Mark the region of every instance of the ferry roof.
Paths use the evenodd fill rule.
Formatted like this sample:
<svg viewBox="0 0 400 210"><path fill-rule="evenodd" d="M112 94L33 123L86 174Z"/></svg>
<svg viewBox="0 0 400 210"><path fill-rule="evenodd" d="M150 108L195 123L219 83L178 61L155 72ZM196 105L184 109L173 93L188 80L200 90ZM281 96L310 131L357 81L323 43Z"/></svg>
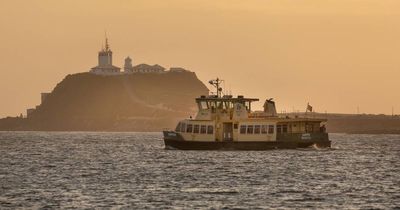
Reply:
<svg viewBox="0 0 400 210"><path fill-rule="evenodd" d="M202 96L198 98L196 98L196 101L223 101L240 102L247 101L251 102L255 101L259 101L259 99L255 98L245 98L242 96L238 96L237 98L233 98L233 97L229 95L226 95L222 97L213 96L213 95L211 96Z"/></svg>
<svg viewBox="0 0 400 210"><path fill-rule="evenodd" d="M328 120L324 118L310 118L304 117L302 118L279 118L279 122L325 122Z"/></svg>
<svg viewBox="0 0 400 210"><path fill-rule="evenodd" d="M275 117L249 117L247 120L261 121L264 120L274 121L282 123L287 122L327 122L327 119L323 118L313 118L305 117L293 118Z"/></svg>

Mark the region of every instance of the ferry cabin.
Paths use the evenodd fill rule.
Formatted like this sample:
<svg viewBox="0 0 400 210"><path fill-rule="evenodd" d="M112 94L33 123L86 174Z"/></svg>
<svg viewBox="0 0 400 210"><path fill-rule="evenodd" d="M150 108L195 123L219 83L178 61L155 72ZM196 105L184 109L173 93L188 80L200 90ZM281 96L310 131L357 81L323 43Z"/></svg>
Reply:
<svg viewBox="0 0 400 210"><path fill-rule="evenodd" d="M230 96L218 97L207 97L203 96L196 99L199 110L195 119L186 119L179 122L175 130L185 141L206 141L210 142L217 141L274 141L288 139L306 139L319 136L325 132L322 126L320 128L320 123L324 121L323 119L297 118L281 118L272 113L265 112L261 113L255 113L251 112L251 103L259 99L239 97L234 99Z"/></svg>

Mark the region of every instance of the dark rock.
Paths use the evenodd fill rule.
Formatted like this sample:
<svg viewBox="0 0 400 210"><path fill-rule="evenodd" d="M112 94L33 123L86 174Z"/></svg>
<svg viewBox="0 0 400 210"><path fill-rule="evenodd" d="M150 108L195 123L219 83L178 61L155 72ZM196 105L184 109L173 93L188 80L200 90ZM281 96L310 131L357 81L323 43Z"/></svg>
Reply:
<svg viewBox="0 0 400 210"><path fill-rule="evenodd" d="M63 81L58 84L44 102L31 113L28 119L14 118L5 118L0 120L0 130L53 130L68 131L72 130L81 131L159 131L165 128L173 128L177 120L196 113L195 97L208 94L208 89L196 76L194 72L169 72L161 74L146 74L138 73L126 75L110 76L103 76L86 73L81 73L67 76Z"/></svg>

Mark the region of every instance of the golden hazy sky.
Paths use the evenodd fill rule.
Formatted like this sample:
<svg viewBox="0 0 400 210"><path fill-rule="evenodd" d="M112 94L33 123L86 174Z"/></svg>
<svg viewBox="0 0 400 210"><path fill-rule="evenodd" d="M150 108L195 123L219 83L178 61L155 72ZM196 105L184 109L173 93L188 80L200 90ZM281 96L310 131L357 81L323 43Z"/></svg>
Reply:
<svg viewBox="0 0 400 210"><path fill-rule="evenodd" d="M101 47L106 29L114 55L114 64L122 68L124 56L132 56L134 64L142 63L159 64L166 67L179 66L194 71L203 82L218 76L226 80L226 89L230 87L234 94L241 94L262 99L273 97L277 102L278 110L304 110L308 101L317 111L324 112L354 113L359 105L360 112L390 114L392 105L400 114L400 15L400 0L394 0L196 0L161 0L157 1L147 0L0 0L0 73L0 117L15 116L40 103L40 92L49 92L68 74L87 71L97 64L97 52Z"/></svg>

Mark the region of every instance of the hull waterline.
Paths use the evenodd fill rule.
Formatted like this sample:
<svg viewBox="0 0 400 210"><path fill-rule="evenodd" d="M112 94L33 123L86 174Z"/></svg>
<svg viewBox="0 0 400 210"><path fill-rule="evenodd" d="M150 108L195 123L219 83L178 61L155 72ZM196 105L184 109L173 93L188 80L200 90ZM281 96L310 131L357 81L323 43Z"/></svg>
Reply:
<svg viewBox="0 0 400 210"><path fill-rule="evenodd" d="M285 149L307 148L310 147L315 146L318 148L330 148L332 142L328 140L311 140L289 141L249 141L245 142L231 141L186 141L181 138L179 134L175 135L177 136L171 137L165 136L164 138L165 148L168 149L191 150L262 150Z"/></svg>

